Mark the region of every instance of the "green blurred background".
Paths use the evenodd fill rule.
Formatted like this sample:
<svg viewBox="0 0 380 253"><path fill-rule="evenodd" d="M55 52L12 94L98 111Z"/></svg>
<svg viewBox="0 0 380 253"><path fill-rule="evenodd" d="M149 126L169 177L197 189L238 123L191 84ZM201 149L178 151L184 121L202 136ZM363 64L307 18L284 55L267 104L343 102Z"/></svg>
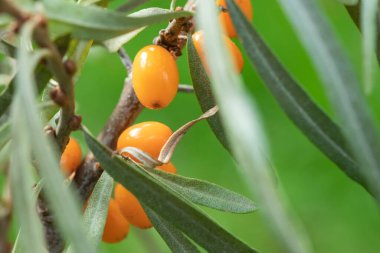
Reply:
<svg viewBox="0 0 380 253"><path fill-rule="evenodd" d="M253 69L247 59L243 74L247 90L256 102L261 112L272 154L273 163L276 168L281 190L285 193L294 213L298 216L312 241L316 252L329 253L380 252L380 218L378 206L363 188L349 179L311 144L284 114ZM103 48L95 47L91 52L78 81L76 88L79 114L83 116L83 121L94 133L98 133L105 123L119 97L125 75L125 70L116 54L110 54ZM319 79L303 48L276 1L252 0L254 7L254 25L287 68L317 102L323 108L333 117ZM204 121L193 128L185 137L176 150L173 159L179 174L207 180L243 194L255 200L255 196L250 196L237 170L234 161L218 142ZM202 208L207 213L229 231L260 251L270 253L280 253L284 251L271 231L263 214L265 212L258 201L259 210L255 213L243 215L230 214ZM343 7L334 0L320 0L320 5L328 17L339 39L361 78L361 49L360 34ZM190 120L199 116L201 112L194 95L190 94L178 94L174 101L165 109L158 111L145 110L136 121L160 121L175 129ZM153 229L145 231L132 228L127 239L117 244L101 244L102 252L169 252L169 250ZM124 47L132 58L139 49L148 44L166 24L158 24L146 30ZM185 53L178 61L181 83L191 84L187 63L187 57ZM369 98L378 119L380 112L379 103L374 99L379 92L377 87ZM152 0L143 7L156 6L169 8L170 0ZM114 0L111 5L112 9L124 1ZM250 182L256 183L253 177ZM185 4L183 0L177 4ZM80 139L80 134L74 134ZM84 141L81 146L85 149Z"/></svg>

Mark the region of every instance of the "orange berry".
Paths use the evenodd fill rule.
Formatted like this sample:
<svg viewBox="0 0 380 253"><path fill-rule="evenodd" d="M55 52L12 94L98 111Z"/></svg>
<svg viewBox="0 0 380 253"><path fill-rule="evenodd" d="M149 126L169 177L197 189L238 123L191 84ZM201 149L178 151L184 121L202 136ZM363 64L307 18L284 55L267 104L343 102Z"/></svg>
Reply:
<svg viewBox="0 0 380 253"><path fill-rule="evenodd" d="M232 21L231 17L228 12L228 11L224 12L221 12L220 16L220 20L224 27L224 29L226 33L229 37L236 37L237 35L235 28ZM246 17L247 19L251 21L253 17L253 10L252 5L250 0L236 0L235 2L242 11ZM227 5L225 0L217 0L216 2L217 6L227 8Z"/></svg>
<svg viewBox="0 0 380 253"><path fill-rule="evenodd" d="M169 127L159 122L144 122L132 126L123 131L119 137L117 143L117 150L127 147L135 147L140 149L157 159L163 146L168 139L173 133Z"/></svg>
<svg viewBox="0 0 380 253"><path fill-rule="evenodd" d="M171 163L167 163L169 164L165 164L158 167L156 167L156 169L161 170L168 173L177 174L177 172L176 167Z"/></svg>
<svg viewBox="0 0 380 253"><path fill-rule="evenodd" d="M241 72L243 68L244 64L244 60L239 48L238 48L232 40L226 36L224 36L225 42L235 62L235 65L237 72ZM208 69L207 64L203 50L204 36L202 31L197 31L199 32L194 33L192 37L194 44L195 47L206 69Z"/></svg>
<svg viewBox="0 0 380 253"><path fill-rule="evenodd" d="M79 144L74 138L70 138L68 144L67 144L63 153L60 160L60 166L63 171L64 171L66 175L69 175L73 173L78 168L81 163L82 157L82 153L81 148Z"/></svg>
<svg viewBox="0 0 380 253"><path fill-rule="evenodd" d="M178 90L179 76L177 65L174 58L167 50L162 47L154 45L150 45L145 47L139 51L134 60L132 74L132 81L135 93L141 104L150 109L158 109L166 107L174 98Z"/></svg>
<svg viewBox="0 0 380 253"><path fill-rule="evenodd" d="M146 229L152 227L152 225L142 206L134 195L120 184L117 184L115 188L115 199L119 206L122 213L127 220L133 225L140 228Z"/></svg>
<svg viewBox="0 0 380 253"><path fill-rule="evenodd" d="M109 243L116 243L122 241L127 235L129 231L130 227L129 223L123 215L116 201L112 199L111 199L109 203L109 208L105 226L102 238L103 241Z"/></svg>

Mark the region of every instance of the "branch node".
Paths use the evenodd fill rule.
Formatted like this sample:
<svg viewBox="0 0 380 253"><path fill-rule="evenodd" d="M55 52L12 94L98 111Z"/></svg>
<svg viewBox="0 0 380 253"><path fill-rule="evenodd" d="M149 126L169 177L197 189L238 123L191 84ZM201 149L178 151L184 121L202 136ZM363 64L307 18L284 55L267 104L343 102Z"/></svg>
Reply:
<svg viewBox="0 0 380 253"><path fill-rule="evenodd" d="M81 126L82 121L82 117L78 115L73 115L73 116L70 122L70 126L71 130L78 130Z"/></svg>
<svg viewBox="0 0 380 253"><path fill-rule="evenodd" d="M61 107L64 107L67 103L68 101L67 97L59 87L56 87L52 89L49 94L51 99L58 105Z"/></svg>
<svg viewBox="0 0 380 253"><path fill-rule="evenodd" d="M72 60L67 60L64 62L64 66L67 74L71 76L72 76L77 72L77 68L76 63Z"/></svg>

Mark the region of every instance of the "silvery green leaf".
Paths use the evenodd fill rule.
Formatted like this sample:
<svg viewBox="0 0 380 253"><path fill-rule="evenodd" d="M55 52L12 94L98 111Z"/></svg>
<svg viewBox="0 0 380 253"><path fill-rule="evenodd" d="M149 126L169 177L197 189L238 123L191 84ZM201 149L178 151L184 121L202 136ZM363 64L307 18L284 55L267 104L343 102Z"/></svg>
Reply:
<svg viewBox="0 0 380 253"><path fill-rule="evenodd" d="M149 173L130 160L124 160L120 157L115 155L111 150L101 144L85 129L83 129L86 141L90 149L104 170L111 176L134 194L142 204L150 208L172 225L192 239L195 242L210 252L257 252L225 230L202 212L195 208L179 195L149 174Z"/></svg>
<svg viewBox="0 0 380 253"><path fill-rule="evenodd" d="M311 246L306 234L302 229L299 222L295 219L294 214L290 213L283 196L279 194L271 173L271 169L268 160L270 156L264 131L261 124L261 120L254 103L244 88L243 83L233 67L231 56L225 44L218 16L218 11L214 1L208 0L197 2L196 22L199 27L204 33L204 38L203 51L209 67L213 93L220 110L221 118L232 154L240 165L242 176L250 190L255 193L261 202L268 221L276 235L278 240L282 242L285 248L284 251L303 253L311 252Z"/></svg>
<svg viewBox="0 0 380 253"><path fill-rule="evenodd" d="M151 172L156 175L156 178L188 200L193 201L191 202L226 212L239 213L247 213L255 211L256 208L254 203L250 199L217 185L201 180L168 173L155 169Z"/></svg>
<svg viewBox="0 0 380 253"><path fill-rule="evenodd" d="M378 182L380 181L380 142L377 128L370 108L363 94L360 89L360 84L351 63L349 59L345 54L335 35L315 1L291 0L279 0L285 12L292 23L301 41L307 50L313 62L323 81L324 87L339 121L342 126L343 133L346 138L352 152L358 163L367 187L377 200L380 201L380 186Z"/></svg>

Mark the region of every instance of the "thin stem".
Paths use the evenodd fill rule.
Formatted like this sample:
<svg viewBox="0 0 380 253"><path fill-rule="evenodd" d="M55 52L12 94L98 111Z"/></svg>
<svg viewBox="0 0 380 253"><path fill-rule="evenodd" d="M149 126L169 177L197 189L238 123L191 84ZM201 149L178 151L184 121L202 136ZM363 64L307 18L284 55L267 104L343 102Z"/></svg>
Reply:
<svg viewBox="0 0 380 253"><path fill-rule="evenodd" d="M79 127L77 115L75 117L75 99L73 77L75 70L75 65L73 61L66 61L64 64L62 57L59 52L54 43L50 40L48 32L46 27L41 27L40 29L36 29L35 39L40 46L49 50L51 56L47 59L49 67L54 75L59 86L59 90L55 91L58 92L54 98L59 99L55 101L61 106L60 116L56 132L56 140L59 150L63 151L68 142L70 133Z"/></svg>
<svg viewBox="0 0 380 253"><path fill-rule="evenodd" d="M123 90L119 101L105 126L98 137L101 142L112 149L115 149L117 140L122 131L133 123L137 117L141 112L143 108L136 96L133 89L131 77L130 76L126 78ZM77 171L73 181L77 186L81 200L84 201L87 199L100 176L103 171L92 155L90 153ZM169 35L169 41L179 40L173 35L180 36L186 34L193 31L192 21L190 17L186 22L175 19L169 23L168 27L165 30ZM122 48L118 53L126 69L128 76L132 71L132 63L128 55ZM195 1L193 0L189 0L184 8L188 10L193 10ZM181 50L185 45L187 41L181 41L181 43L176 44L176 51ZM168 44L161 40L161 45L170 51L170 42L166 41Z"/></svg>

